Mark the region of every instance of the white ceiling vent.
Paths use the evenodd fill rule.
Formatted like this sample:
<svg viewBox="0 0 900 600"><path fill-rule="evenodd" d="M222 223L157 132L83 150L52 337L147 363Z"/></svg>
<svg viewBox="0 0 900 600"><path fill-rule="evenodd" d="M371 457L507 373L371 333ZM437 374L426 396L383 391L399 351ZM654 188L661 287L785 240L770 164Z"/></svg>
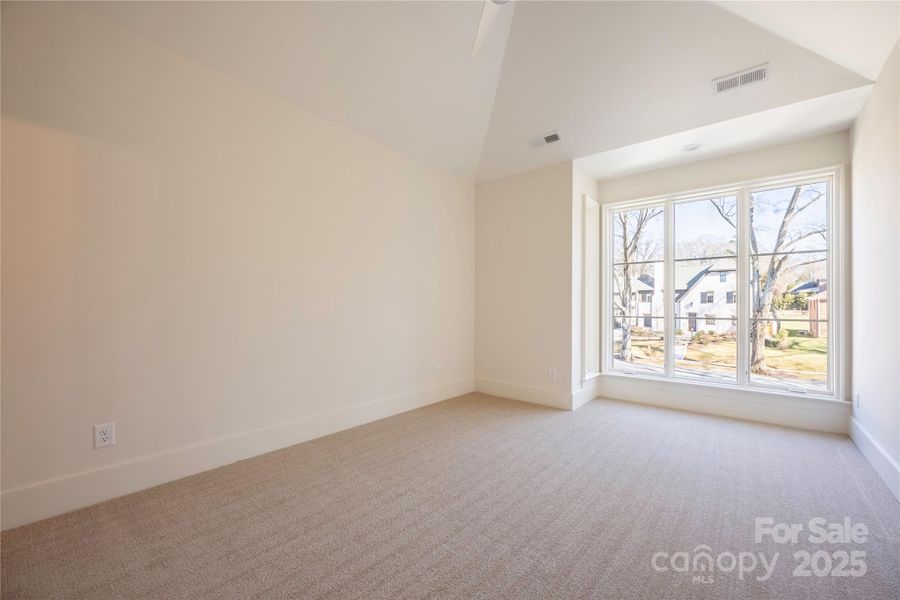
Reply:
<svg viewBox="0 0 900 600"><path fill-rule="evenodd" d="M769 64L766 63L731 74L713 79L712 81L714 93L719 94L725 93L739 88L765 81L768 77L769 73Z"/></svg>
<svg viewBox="0 0 900 600"><path fill-rule="evenodd" d="M561 137L558 131L555 131L533 138L529 140L529 144L534 148L554 143L561 141Z"/></svg>

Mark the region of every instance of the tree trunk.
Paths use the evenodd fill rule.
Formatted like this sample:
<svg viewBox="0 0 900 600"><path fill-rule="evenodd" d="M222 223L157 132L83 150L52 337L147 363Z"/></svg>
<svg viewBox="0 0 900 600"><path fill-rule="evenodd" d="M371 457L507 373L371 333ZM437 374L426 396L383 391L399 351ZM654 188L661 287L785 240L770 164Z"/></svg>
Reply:
<svg viewBox="0 0 900 600"><path fill-rule="evenodd" d="M751 351L750 360L750 369L751 373L762 374L767 374L768 370L765 359L764 353L766 334L766 326L764 321L752 320L750 326Z"/></svg>
<svg viewBox="0 0 900 600"><path fill-rule="evenodd" d="M639 257L641 237L648 221L662 213L662 209L640 209L635 218L633 235L629 238L629 218L626 213L619 213L619 220L622 230L623 274L619 291L620 295L622 337L621 342L620 359L626 361L633 361L632 341L630 317L636 317L632 312L632 260Z"/></svg>
<svg viewBox="0 0 900 600"><path fill-rule="evenodd" d="M760 374L769 374L764 354L767 329L765 319L775 315L772 309L774 294L784 264L776 261L773 257L770 261L763 284L759 275L758 258L752 257L753 282L751 288L754 297L750 336L751 343L750 372Z"/></svg>
<svg viewBox="0 0 900 600"><path fill-rule="evenodd" d="M622 360L631 362L633 359L633 354L631 344L631 336L630 325L626 323L628 318L624 318L622 326L621 358Z"/></svg>
<svg viewBox="0 0 900 600"><path fill-rule="evenodd" d="M777 320L777 316L773 310L774 295L778 282L787 266L788 254L795 243L812 235L824 234L825 228L807 231L798 236L789 237L789 228L795 217L819 199L821 195L808 200L805 204L801 202L801 191L803 186L798 185L794 189L791 197L788 202L778 230L765 275L761 275L759 267L759 249L753 224L755 215L753 203L749 206L750 227L749 227L751 262L750 300L752 304L750 328L750 372L760 374L769 374L764 354L767 329L765 319ZM712 200L721 217L733 227L737 226L734 213Z"/></svg>
<svg viewBox="0 0 900 600"><path fill-rule="evenodd" d="M623 268L623 280L620 292L622 309L623 313L622 322L621 359L629 362L633 360L633 354L631 344L631 327L629 317L631 313L631 266L627 264Z"/></svg>

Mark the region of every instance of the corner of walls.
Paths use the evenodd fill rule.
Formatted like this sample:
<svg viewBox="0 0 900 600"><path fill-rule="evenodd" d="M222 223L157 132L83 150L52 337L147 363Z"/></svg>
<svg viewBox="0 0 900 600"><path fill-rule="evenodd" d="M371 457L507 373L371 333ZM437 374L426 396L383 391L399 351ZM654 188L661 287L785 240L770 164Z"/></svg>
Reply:
<svg viewBox="0 0 900 600"><path fill-rule="evenodd" d="M484 394L566 410L571 410L572 406L571 395L557 390L511 382L480 377L476 377L474 384L475 391Z"/></svg>
<svg viewBox="0 0 900 600"><path fill-rule="evenodd" d="M900 90L900 43L887 60L866 103L851 130L851 210L852 344L857 358L852 361L852 388L853 414L850 424L850 434L859 449L900 501L900 358L900 314L896 309L900 300L900 242L897 235L900 227ZM881 305L892 309L880 311L872 310L871 298L878 298Z"/></svg>
<svg viewBox="0 0 900 600"><path fill-rule="evenodd" d="M476 391L566 410L574 410L596 397L599 379L583 381L582 276L583 195L597 198L597 182L569 161L477 185L476 197ZM556 378L550 381L546 376L550 367L556 370Z"/></svg>
<svg viewBox="0 0 900 600"><path fill-rule="evenodd" d="M601 390L601 381L599 376L595 376L582 383L580 388L572 393L571 400L571 409L575 410L595 399L600 396Z"/></svg>
<svg viewBox="0 0 900 600"><path fill-rule="evenodd" d="M568 161L478 184L476 188L476 230L475 387L480 392L565 409L572 408L572 291L573 287L572 210L572 163Z"/></svg>
<svg viewBox="0 0 900 600"><path fill-rule="evenodd" d="M853 442L900 503L900 465L860 422L854 417L850 417L849 434Z"/></svg>

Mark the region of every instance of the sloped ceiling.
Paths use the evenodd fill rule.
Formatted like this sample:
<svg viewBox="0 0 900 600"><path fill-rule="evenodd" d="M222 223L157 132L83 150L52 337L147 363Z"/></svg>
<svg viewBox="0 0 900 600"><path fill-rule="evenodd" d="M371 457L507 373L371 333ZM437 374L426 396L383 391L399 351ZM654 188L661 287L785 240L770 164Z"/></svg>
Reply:
<svg viewBox="0 0 900 600"><path fill-rule="evenodd" d="M106 18L148 40L182 54L202 64L288 100L316 114L345 125L426 162L471 178L476 172L498 80L514 7L504 7L478 59L470 55L481 12L481 2L88 2L79 6Z"/></svg>
<svg viewBox="0 0 900 600"><path fill-rule="evenodd" d="M518 5L478 176L487 179L643 141L867 84L869 80L713 4L696 2L588 2L564 3L525 2ZM763 83L714 97L710 80L766 62L771 64L771 78ZM526 141L529 137L558 128L564 143L531 150Z"/></svg>
<svg viewBox="0 0 900 600"><path fill-rule="evenodd" d="M728 0L715 2L719 6L790 40L873 81L877 78L886 60L897 41L900 24L900 2L893 0L870 1L861 0L806 1Z"/></svg>
<svg viewBox="0 0 900 600"><path fill-rule="evenodd" d="M826 49L795 43L770 30L766 19L706 2L522 2L506 4L482 54L473 59L471 49L481 12L481 2L103 2L78 5L149 40L369 136L424 161L472 179L488 180L564 160L574 159L868 85L868 78L841 65L813 51ZM768 61L772 77L765 83L720 96L712 96L710 79ZM527 139L554 130L561 130L563 142L532 150ZM867 42L865 27L850 27L840 43L850 46ZM809 15L821 9L821 3L805 3ZM856 18L850 5L840 19ZM851 68L857 63L841 58Z"/></svg>

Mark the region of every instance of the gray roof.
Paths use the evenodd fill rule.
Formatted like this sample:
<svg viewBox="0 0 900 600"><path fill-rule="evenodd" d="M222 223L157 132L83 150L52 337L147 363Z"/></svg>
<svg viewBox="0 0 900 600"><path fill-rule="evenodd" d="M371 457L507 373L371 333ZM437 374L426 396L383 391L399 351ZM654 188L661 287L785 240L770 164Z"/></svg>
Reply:
<svg viewBox="0 0 900 600"><path fill-rule="evenodd" d="M700 262L699 260L693 264L686 262L676 263L675 268L675 285L676 301L680 299L689 289L703 278L703 276L709 273L732 272L736 270L736 264L735 260L729 259L712 259L714 260Z"/></svg>
<svg viewBox="0 0 900 600"><path fill-rule="evenodd" d="M817 293L826 287L825 281L819 280L812 280L800 284L789 290L792 293Z"/></svg>
<svg viewBox="0 0 900 600"><path fill-rule="evenodd" d="M631 285L633 291L653 291L654 287L646 282L640 279L636 278L632 278Z"/></svg>
<svg viewBox="0 0 900 600"><path fill-rule="evenodd" d="M676 299L682 295L701 279L706 273L732 272L736 270L734 259L714 259L706 261L700 259L689 262L680 262L675 264L675 283ZM631 288L633 292L644 291L657 291L652 277L645 275L631 278Z"/></svg>

